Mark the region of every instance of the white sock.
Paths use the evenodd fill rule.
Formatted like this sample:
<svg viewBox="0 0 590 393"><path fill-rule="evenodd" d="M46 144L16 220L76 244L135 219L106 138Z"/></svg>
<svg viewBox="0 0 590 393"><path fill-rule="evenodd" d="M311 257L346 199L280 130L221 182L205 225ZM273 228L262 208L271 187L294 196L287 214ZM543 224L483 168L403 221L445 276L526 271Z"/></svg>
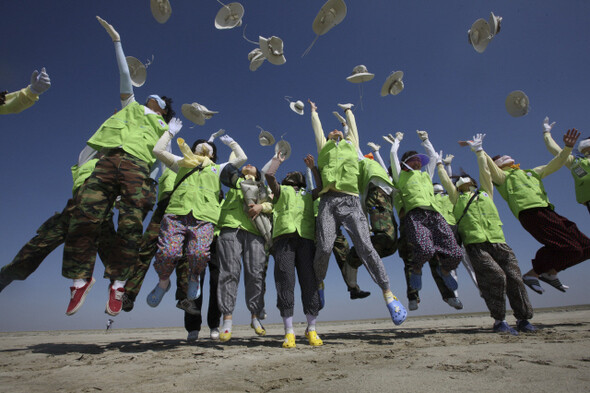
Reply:
<svg viewBox="0 0 590 393"><path fill-rule="evenodd" d="M506 322L506 320L498 320L496 319L494 323L494 325L501 324L499 323Z"/></svg>
<svg viewBox="0 0 590 393"><path fill-rule="evenodd" d="M258 319L258 318L255 317L251 319L252 325L255 329L261 329L262 327L262 325Z"/></svg>
<svg viewBox="0 0 590 393"><path fill-rule="evenodd" d="M314 316L310 314L306 314L306 316L308 324L307 331L315 331L316 329L316 322L317 316Z"/></svg>
<svg viewBox="0 0 590 393"><path fill-rule="evenodd" d="M290 334L288 333L294 334L293 323L293 316L289 316L291 317L283 317L284 326L285 332L285 334Z"/></svg>
<svg viewBox="0 0 590 393"><path fill-rule="evenodd" d="M225 319L224 321L223 319L223 324L222 328L223 332L228 332L228 333L232 331L232 323L233 323L232 319Z"/></svg>
<svg viewBox="0 0 590 393"><path fill-rule="evenodd" d="M84 286L88 281L85 279L73 279L73 286L76 288L80 288Z"/></svg>
<svg viewBox="0 0 590 393"><path fill-rule="evenodd" d="M126 281L124 281L114 280L114 283L112 284L112 288L116 290L120 288L124 288Z"/></svg>

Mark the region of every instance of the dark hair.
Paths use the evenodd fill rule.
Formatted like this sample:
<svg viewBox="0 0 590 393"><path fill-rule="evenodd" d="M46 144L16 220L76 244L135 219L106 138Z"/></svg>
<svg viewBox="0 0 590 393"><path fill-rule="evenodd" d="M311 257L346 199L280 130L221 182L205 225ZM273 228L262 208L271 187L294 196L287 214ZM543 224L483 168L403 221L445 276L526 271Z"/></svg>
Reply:
<svg viewBox="0 0 590 393"><path fill-rule="evenodd" d="M503 156L501 155L494 155L496 156L492 157L492 160L495 161L501 157Z"/></svg>
<svg viewBox="0 0 590 393"><path fill-rule="evenodd" d="M406 159L410 157L418 154L418 152L417 151L409 150L411 151L407 151L402 155L401 160L401 162L405 162Z"/></svg>
<svg viewBox="0 0 590 393"><path fill-rule="evenodd" d="M291 186L293 187L306 188L306 185L307 187L305 176L300 172L298 171L288 172L287 174L281 183L283 185Z"/></svg>
<svg viewBox="0 0 590 393"><path fill-rule="evenodd" d="M210 145L212 147L213 151L213 156L211 159L215 164L217 161L217 150L216 145L212 142L208 142L207 140L203 139L197 139L193 144L191 148L192 151L194 152L198 144L202 143L206 143Z"/></svg>
<svg viewBox="0 0 590 393"><path fill-rule="evenodd" d="M166 108L165 106L166 113L162 115L166 123L169 123L170 121L175 115L176 114L171 105L173 101L171 98L165 96L161 96L162 100L166 103Z"/></svg>

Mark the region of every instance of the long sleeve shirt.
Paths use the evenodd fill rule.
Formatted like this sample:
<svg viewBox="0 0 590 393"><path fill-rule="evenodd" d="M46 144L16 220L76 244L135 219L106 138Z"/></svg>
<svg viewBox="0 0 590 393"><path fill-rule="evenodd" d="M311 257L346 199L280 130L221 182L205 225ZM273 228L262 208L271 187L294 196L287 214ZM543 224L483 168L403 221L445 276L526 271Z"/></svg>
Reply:
<svg viewBox="0 0 590 393"><path fill-rule="evenodd" d="M544 132L544 141L547 149L553 156L557 156L562 150L560 146L556 143L552 137L550 132ZM564 164L570 170L572 165L574 162L575 158L571 153L567 158Z"/></svg>
<svg viewBox="0 0 590 393"><path fill-rule="evenodd" d="M32 93L28 86L24 88L15 92L8 93L5 98L5 103L2 105L0 105L0 114L15 114L20 112L32 106L40 97L36 94Z"/></svg>

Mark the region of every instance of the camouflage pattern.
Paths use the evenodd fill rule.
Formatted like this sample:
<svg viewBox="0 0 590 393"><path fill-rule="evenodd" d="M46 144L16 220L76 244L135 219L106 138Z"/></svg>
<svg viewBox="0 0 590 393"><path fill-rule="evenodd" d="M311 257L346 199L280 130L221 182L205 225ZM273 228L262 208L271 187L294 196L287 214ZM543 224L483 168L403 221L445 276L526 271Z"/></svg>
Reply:
<svg viewBox="0 0 590 393"><path fill-rule="evenodd" d="M347 256L350 252L350 248L347 240L342 233L341 227L338 227L337 232L337 236L333 248L333 253L342 274L343 279L346 284L349 291L360 290L360 288L357 283L358 269L362 263L357 266L351 266L347 261Z"/></svg>
<svg viewBox="0 0 590 393"><path fill-rule="evenodd" d="M365 206L369 216L372 234L371 241L379 256L383 258L394 254L398 246L398 227L393 212L392 198L379 187L370 183L365 203ZM347 261L350 266L357 268L361 266L362 262L353 247L347 257Z"/></svg>
<svg viewBox="0 0 590 393"><path fill-rule="evenodd" d="M77 192L76 205L71 215L67 237L65 242L62 275L73 280L77 278L88 279L92 277L97 249L96 240L99 235L100 229L117 197L122 196L117 205L119 213L117 234L112 251L116 258L105 264L105 277L114 280L126 280L137 262L143 227L143 220L155 202L154 182L149 176L149 169L147 163L132 156L120 149L113 149L99 160L93 173Z"/></svg>

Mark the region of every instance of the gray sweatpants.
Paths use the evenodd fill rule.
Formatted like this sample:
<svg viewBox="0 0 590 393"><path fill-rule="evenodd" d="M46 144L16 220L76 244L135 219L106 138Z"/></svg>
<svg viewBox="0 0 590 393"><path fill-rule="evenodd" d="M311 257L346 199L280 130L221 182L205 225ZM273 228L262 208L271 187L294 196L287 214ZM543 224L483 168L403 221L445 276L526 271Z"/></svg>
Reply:
<svg viewBox="0 0 590 393"><path fill-rule="evenodd" d="M218 301L220 310L225 316L233 313L235 307L241 268L241 262L243 259L245 293L247 308L253 314L258 315L264 310L264 273L266 258L264 246L264 238L242 229L230 228L223 228L220 232L217 242L217 250L220 267L218 290Z"/></svg>
<svg viewBox="0 0 590 393"><path fill-rule="evenodd" d="M324 281L326 275L330 256L336 237L337 228L341 226L347 231L355 247L357 254L367 269L370 275L383 291L390 290L389 279L382 261L371 242L368 222L362 210L359 197L335 192L329 192L321 196L316 224L316 252L314 260L314 268L318 282Z"/></svg>

